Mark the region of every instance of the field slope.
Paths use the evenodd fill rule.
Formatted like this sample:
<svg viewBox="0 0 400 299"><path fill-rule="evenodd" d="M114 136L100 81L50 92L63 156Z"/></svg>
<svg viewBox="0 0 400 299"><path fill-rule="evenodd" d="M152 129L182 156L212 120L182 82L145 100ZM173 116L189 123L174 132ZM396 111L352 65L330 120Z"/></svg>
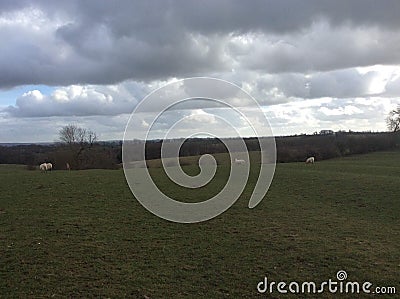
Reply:
<svg viewBox="0 0 400 299"><path fill-rule="evenodd" d="M314 165L299 163L278 164L270 190L259 206L251 210L246 207L257 175L253 169L248 187L237 202L227 212L208 222L186 225L168 222L158 218L147 211L134 199L126 183L122 170L55 171L51 173L28 171L20 166L0 165L0 297L56 297L84 297L179 298L258 297L256 284L267 276L269 281L322 281L336 278L337 271L345 270L350 281L370 281L375 286L396 286L399 293L400 251L400 152L386 152L318 162ZM191 192L172 185L164 176L161 168L152 168L151 172L162 189L172 195L198 200L213 193L224 184L229 167L221 162L216 179L206 188ZM184 168L190 173L195 173L198 167L188 165ZM324 293L325 297L336 297L332 294Z"/></svg>

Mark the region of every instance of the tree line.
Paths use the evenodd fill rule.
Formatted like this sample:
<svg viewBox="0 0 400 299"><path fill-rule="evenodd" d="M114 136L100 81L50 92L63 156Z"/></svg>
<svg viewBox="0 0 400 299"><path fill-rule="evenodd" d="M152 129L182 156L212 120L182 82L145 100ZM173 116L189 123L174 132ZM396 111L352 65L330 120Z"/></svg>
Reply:
<svg viewBox="0 0 400 299"><path fill-rule="evenodd" d="M52 162L55 169L67 169L67 163L73 170L97 168L112 169L120 167L122 160L122 141L112 142L99 142L96 132L74 125L68 125L59 130L59 142L49 145L40 145L36 144L7 146L0 146L0 164L22 164L27 165L29 169L36 169L36 166L44 162ZM314 156L317 160L321 160L356 154L361 154L370 152L396 149L400 148L400 105L396 109L392 110L386 118L387 126L390 132L375 133L369 132L350 132L340 131L335 133L329 130L328 134L301 135L280 137L275 138L277 153L277 162L289 162L304 161L307 157ZM180 156L195 156L205 154L224 153L228 151L225 146L218 138L192 138L185 141L180 149ZM145 141L146 160L159 159L161 154L162 140ZM246 138L245 142L248 151L260 151L258 138ZM130 158L135 160L135 149L143 146L143 141L132 141L130 147L133 152ZM166 142L181 142L181 140L169 140ZM136 160L140 161L141 157L137 153Z"/></svg>
<svg viewBox="0 0 400 299"><path fill-rule="evenodd" d="M293 136L275 137L277 153L277 162L292 162L305 161L306 157L314 156L317 160L321 160L357 154L367 153L377 151L391 150L400 148L400 131L375 133L369 132L345 132L341 131L328 135L299 135ZM185 141L180 151L180 156L192 156L205 154L222 153L228 152L223 143L217 139L211 138L207 139L189 139ZM155 141L147 142L146 147L146 159L159 159L163 140ZM244 140L248 151L260 151L259 142L257 138L245 138Z"/></svg>
<svg viewBox="0 0 400 299"><path fill-rule="evenodd" d="M50 145L39 145L35 144L29 145L0 146L0 164L22 164L36 166L44 162L52 162L55 169L66 169L66 163L70 163L71 169L84 169L97 168L112 169L120 167L121 160L122 141L108 142L99 142L92 133L82 134L80 131L78 135L85 138L70 139ZM400 131L392 132L373 133L369 132L338 132L328 135L303 135L280 137L275 138L277 150L277 162L290 162L303 161L310 156L314 156L317 160L321 160L356 154L361 154L376 151L400 149ZM208 153L223 153L227 151L223 143L218 139L210 138L202 139L198 138L186 140L180 150L180 156L193 156ZM146 141L146 159L159 159L160 155L162 140ZM248 151L259 151L258 138L246 138L245 141ZM143 146L142 141L136 141L137 146Z"/></svg>

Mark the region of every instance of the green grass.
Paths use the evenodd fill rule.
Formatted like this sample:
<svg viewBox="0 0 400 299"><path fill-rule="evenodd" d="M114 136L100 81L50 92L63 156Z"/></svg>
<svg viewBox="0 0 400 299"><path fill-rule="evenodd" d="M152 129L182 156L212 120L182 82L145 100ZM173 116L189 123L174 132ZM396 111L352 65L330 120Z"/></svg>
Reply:
<svg viewBox="0 0 400 299"><path fill-rule="evenodd" d="M399 294L400 250L400 152L370 154L318 162L314 165L299 163L278 164L272 185L264 200L254 209L248 209L247 205L256 177L256 166L252 171L248 186L234 206L218 217L204 223L192 224L178 224L159 219L143 208L133 197L126 183L122 170L55 171L50 173L26 170L19 166L0 165L0 297L35 298L56 297L167 298L217 298L222 297L241 298L258 297L256 285L266 275L269 281L322 281L335 278L337 270L345 270L348 274L348 281L369 281L376 285L396 287ZM192 192L171 184L155 160L151 172L162 189L171 195L197 201L213 193L224 184L229 171L228 158L221 154L216 178L210 185ZM194 174L198 171L196 166L184 166L186 172ZM195 164L195 158L188 158L187 164ZM334 294L325 293L324 297L335 298ZM257 156L252 154L252 161L256 162Z"/></svg>

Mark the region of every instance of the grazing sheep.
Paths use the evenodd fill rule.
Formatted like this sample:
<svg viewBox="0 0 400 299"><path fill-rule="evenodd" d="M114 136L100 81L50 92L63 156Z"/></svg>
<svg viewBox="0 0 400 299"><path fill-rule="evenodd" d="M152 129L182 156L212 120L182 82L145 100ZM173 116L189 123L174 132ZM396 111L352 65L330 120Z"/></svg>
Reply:
<svg viewBox="0 0 400 299"><path fill-rule="evenodd" d="M235 162L234 160L235 164L244 164L247 162L245 160L241 159L239 159L235 158Z"/></svg>
<svg viewBox="0 0 400 299"><path fill-rule="evenodd" d="M315 160L315 158L314 157L310 157L306 159L305 163L308 164L314 164Z"/></svg>

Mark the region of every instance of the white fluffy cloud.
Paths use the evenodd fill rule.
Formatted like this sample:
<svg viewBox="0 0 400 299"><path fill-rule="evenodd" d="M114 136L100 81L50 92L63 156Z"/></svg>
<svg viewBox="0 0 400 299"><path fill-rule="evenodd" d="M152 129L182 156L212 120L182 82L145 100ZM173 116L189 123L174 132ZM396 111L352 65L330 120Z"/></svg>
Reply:
<svg viewBox="0 0 400 299"><path fill-rule="evenodd" d="M74 85L56 88L51 94L47 95L42 94L39 90L28 91L17 98L15 106L10 106L2 110L13 116L18 117L39 117L62 116L79 116L102 115L117 115L125 113L130 113L136 105L138 101L138 97L141 101L142 93L146 93L147 87L136 84L128 83L123 85L107 86L94 86L88 85L84 86ZM133 87L133 90L129 90L128 87Z"/></svg>

